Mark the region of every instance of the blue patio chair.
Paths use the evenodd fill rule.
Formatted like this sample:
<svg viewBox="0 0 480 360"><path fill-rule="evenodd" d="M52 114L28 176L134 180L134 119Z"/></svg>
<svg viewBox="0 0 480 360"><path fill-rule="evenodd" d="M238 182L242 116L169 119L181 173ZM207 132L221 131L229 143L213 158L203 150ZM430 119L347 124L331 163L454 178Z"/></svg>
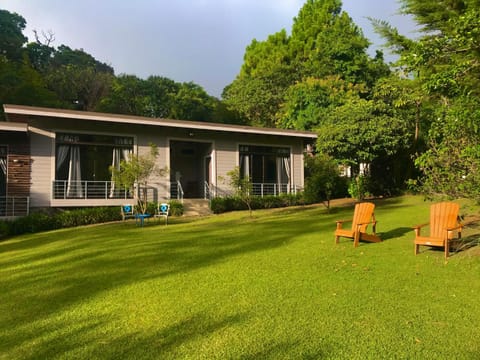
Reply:
<svg viewBox="0 0 480 360"><path fill-rule="evenodd" d="M158 205L157 203L157 208L154 217L162 218L161 217L165 218L165 222L166 226L168 224L168 220L170 205L167 203L159 203Z"/></svg>
<svg viewBox="0 0 480 360"><path fill-rule="evenodd" d="M134 218L135 216L135 209L134 205L130 204L125 204L121 206L121 213L123 221L124 221L128 218Z"/></svg>

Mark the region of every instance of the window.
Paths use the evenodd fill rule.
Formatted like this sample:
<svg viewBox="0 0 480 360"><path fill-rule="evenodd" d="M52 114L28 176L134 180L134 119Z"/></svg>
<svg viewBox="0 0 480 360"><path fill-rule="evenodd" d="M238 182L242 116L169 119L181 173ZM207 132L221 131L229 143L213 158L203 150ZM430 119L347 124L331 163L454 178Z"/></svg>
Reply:
<svg viewBox="0 0 480 360"><path fill-rule="evenodd" d="M240 173L242 177L248 176L253 184L267 184L276 185L271 192L284 192L289 191L290 185L290 148L244 145L240 145L239 150L239 155Z"/></svg>
<svg viewBox="0 0 480 360"><path fill-rule="evenodd" d="M100 182L111 182L111 173L109 169L110 166L118 167L121 160L127 160L133 149L133 137L119 137L103 135L78 134L58 133L56 137L56 173L55 178L57 183L63 182L64 193L61 197L77 198L81 198L85 196L87 181L93 189L95 184L99 185ZM113 184L110 190L114 190Z"/></svg>

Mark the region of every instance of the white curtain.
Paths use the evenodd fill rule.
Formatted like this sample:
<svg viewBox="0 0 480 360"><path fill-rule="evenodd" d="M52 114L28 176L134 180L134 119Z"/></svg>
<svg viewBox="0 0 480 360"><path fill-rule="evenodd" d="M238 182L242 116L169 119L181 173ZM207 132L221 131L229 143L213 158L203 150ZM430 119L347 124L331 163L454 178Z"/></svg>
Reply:
<svg viewBox="0 0 480 360"><path fill-rule="evenodd" d="M242 172L241 176L242 175L245 178L250 178L250 159L249 155L243 154L241 155L240 156L240 165Z"/></svg>
<svg viewBox="0 0 480 360"><path fill-rule="evenodd" d="M57 148L57 152L56 159L57 163L56 164L56 170L58 171L61 167L66 161L69 154L70 148L70 146L68 145L59 145Z"/></svg>
<svg viewBox="0 0 480 360"><path fill-rule="evenodd" d="M290 186L288 186L290 183L290 159L287 157L277 157L276 159L277 175L277 182L279 190L279 192L282 192L282 184L287 184L287 188L286 190L288 193Z"/></svg>
<svg viewBox="0 0 480 360"><path fill-rule="evenodd" d="M287 175L287 181L290 186L290 173L291 175L290 168L290 158L286 157L284 158L283 159L283 164L285 167L285 172Z"/></svg>
<svg viewBox="0 0 480 360"><path fill-rule="evenodd" d="M120 166L121 159L122 153L122 149L120 148L113 148L112 161L112 169L114 169L119 170ZM109 197L112 198L114 197L115 186L116 186L113 172L112 170L111 185Z"/></svg>
<svg viewBox="0 0 480 360"><path fill-rule="evenodd" d="M125 148L113 148L112 164L112 168L119 170L120 166L121 160L129 161L132 151L131 149ZM115 186L115 181L112 173L110 193L109 196L110 198L114 197Z"/></svg>
<svg viewBox="0 0 480 360"><path fill-rule="evenodd" d="M70 151L69 171L68 175L67 192L67 197L83 198L83 191L81 179L80 148L79 146L71 146Z"/></svg>
<svg viewBox="0 0 480 360"><path fill-rule="evenodd" d="M125 148L122 151L122 155L124 160L126 161L130 161L131 156L133 151L131 150L133 149Z"/></svg>

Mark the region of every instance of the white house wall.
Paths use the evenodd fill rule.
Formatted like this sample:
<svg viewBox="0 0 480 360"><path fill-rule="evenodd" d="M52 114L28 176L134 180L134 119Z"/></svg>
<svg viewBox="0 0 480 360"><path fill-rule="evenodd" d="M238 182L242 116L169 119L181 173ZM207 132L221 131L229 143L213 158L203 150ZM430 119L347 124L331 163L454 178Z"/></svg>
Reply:
<svg viewBox="0 0 480 360"><path fill-rule="evenodd" d="M300 144L292 145L292 165L293 173L293 184L300 188L304 188L304 159L303 150L304 152L303 146L299 145Z"/></svg>
<svg viewBox="0 0 480 360"><path fill-rule="evenodd" d="M220 140L217 140L216 145L217 145L216 152L216 166L217 172L215 177L216 181L215 185L217 190L220 194L232 191L231 190L228 184L229 179L228 172L229 172L239 165L238 162L238 144L230 139L231 140L224 138Z"/></svg>
<svg viewBox="0 0 480 360"><path fill-rule="evenodd" d="M30 197L31 207L47 207L51 206L52 190L52 182L54 174L54 154L54 134L40 129L30 128L31 158L31 178Z"/></svg>

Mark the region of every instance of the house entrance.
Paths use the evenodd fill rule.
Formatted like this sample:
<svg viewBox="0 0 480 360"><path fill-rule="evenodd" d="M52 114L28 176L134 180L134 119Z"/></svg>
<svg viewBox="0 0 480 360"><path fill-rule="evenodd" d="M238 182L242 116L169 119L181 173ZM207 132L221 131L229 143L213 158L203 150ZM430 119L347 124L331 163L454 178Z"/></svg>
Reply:
<svg viewBox="0 0 480 360"><path fill-rule="evenodd" d="M172 184L171 196L174 197L173 190L176 186L174 184L179 181L184 192L184 198L201 198L205 197L205 182L210 182L211 172L210 160L212 149L212 143L184 141L170 141L170 180Z"/></svg>

